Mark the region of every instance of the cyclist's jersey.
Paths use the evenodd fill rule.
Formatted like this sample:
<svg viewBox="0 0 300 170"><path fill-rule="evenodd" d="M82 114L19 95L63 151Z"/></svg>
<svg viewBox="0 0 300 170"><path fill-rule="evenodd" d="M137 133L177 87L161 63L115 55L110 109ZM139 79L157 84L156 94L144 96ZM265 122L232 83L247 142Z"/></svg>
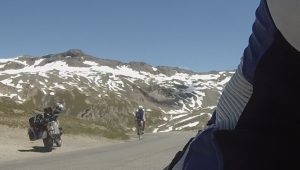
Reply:
<svg viewBox="0 0 300 170"><path fill-rule="evenodd" d="M145 120L145 111L142 109L138 109L135 114L136 119L139 120Z"/></svg>

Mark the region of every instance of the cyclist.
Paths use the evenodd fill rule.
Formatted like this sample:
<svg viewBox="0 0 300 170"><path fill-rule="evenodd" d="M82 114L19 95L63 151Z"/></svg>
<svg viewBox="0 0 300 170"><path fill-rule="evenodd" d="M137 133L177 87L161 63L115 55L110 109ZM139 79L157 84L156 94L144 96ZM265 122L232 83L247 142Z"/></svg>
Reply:
<svg viewBox="0 0 300 170"><path fill-rule="evenodd" d="M143 107L143 106L140 105L135 113L135 119L139 122L141 122L142 128L142 134L144 134L145 124L146 119L145 118L145 111Z"/></svg>

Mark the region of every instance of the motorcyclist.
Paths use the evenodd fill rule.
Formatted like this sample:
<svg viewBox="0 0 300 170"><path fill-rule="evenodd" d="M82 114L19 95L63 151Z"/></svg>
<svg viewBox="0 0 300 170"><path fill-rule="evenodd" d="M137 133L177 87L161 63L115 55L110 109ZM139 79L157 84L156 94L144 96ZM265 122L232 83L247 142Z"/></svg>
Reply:
<svg viewBox="0 0 300 170"><path fill-rule="evenodd" d="M56 103L52 109L52 107L48 107L44 108L44 118L46 118L50 116L51 115L59 114L59 113L63 111L64 107L63 104L59 103Z"/></svg>
<svg viewBox="0 0 300 170"><path fill-rule="evenodd" d="M135 117L136 121L140 121L142 125L142 134L144 133L145 125L146 118L145 117L145 111L142 105L140 105L135 113Z"/></svg>

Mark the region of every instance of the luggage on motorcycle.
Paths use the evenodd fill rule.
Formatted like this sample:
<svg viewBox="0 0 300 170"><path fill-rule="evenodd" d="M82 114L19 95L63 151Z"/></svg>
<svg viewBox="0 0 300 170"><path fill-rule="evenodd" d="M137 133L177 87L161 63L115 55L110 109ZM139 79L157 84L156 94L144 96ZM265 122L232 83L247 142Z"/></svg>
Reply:
<svg viewBox="0 0 300 170"><path fill-rule="evenodd" d="M35 117L30 117L29 119L29 123L30 127L34 127L35 126L34 119L35 121Z"/></svg>
<svg viewBox="0 0 300 170"><path fill-rule="evenodd" d="M43 115L39 113L33 112L31 117L29 119L29 123L30 127L36 127L40 125L41 123L42 125L43 119Z"/></svg>
<svg viewBox="0 0 300 170"><path fill-rule="evenodd" d="M36 140L41 139L43 135L43 131L41 130L41 126L43 123L44 118L42 114L43 113L36 112L38 111L34 111L33 113L32 111L32 115L29 119L29 124L30 126L28 130L28 134L30 141L32 141Z"/></svg>
<svg viewBox="0 0 300 170"><path fill-rule="evenodd" d="M28 134L30 141L34 141L39 139L46 138L47 136L47 132L45 130L41 130L37 128L31 127L28 129Z"/></svg>
<svg viewBox="0 0 300 170"><path fill-rule="evenodd" d="M30 141L33 141L38 139L37 134L34 129L34 127L33 129L32 127L28 129L28 134Z"/></svg>

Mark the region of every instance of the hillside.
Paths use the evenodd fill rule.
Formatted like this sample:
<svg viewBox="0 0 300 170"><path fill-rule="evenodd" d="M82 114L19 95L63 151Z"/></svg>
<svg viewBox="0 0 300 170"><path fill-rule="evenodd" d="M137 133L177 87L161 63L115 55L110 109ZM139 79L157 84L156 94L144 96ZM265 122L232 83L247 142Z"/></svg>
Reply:
<svg viewBox="0 0 300 170"><path fill-rule="evenodd" d="M134 124L133 113L139 104L146 108L147 116L147 127L149 132L162 132L176 130L201 129L209 118L226 83L235 72L227 71L200 73L174 67L160 66L155 67L145 63L137 62L123 63L118 61L98 58L88 55L79 50L73 49L62 53L52 54L38 57L28 56L22 56L11 59L0 59L0 123L13 126L27 126L27 120L33 110L40 110L57 102L62 102L65 106L66 110L61 116L63 127L73 133L97 133L109 137L121 136L134 130Z"/></svg>

